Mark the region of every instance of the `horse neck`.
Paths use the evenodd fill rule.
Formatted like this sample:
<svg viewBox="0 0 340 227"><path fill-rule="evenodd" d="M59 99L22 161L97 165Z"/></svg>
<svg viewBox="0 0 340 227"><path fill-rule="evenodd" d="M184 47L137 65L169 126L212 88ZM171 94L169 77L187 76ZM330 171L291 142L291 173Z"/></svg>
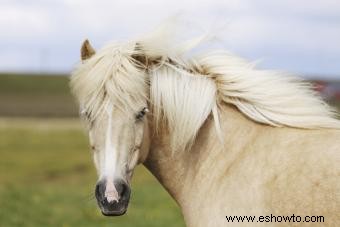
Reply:
<svg viewBox="0 0 340 227"><path fill-rule="evenodd" d="M151 139L150 152L146 161L144 164L159 181L182 208L183 213L193 207L200 207L193 201L204 197L210 193L211 185L219 178L222 173L217 172L220 168L227 169L238 156L238 152L243 143L248 143L256 135L258 130L261 126L245 118L234 106L224 105L220 109L220 115L221 129L223 133L224 145L219 141L212 116L209 116L201 128L191 149L180 153L172 154L169 148L170 141L168 136L165 131L158 134Z"/></svg>

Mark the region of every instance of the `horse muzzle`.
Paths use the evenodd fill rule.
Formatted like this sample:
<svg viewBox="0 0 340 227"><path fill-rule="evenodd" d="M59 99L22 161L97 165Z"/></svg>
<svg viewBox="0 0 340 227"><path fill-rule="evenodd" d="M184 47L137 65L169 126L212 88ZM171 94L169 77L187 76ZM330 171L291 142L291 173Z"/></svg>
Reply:
<svg viewBox="0 0 340 227"><path fill-rule="evenodd" d="M108 216L119 216L125 214L127 210L129 202L131 190L128 184L127 184L122 180L118 180L111 182L107 182L107 180L102 180L97 183L95 190L95 196L97 200L97 203L103 215Z"/></svg>

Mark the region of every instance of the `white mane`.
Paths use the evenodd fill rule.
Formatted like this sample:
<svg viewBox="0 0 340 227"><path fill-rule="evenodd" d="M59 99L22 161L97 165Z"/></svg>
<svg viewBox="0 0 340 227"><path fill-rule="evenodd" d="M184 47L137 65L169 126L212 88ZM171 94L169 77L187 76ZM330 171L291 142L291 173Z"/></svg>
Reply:
<svg viewBox="0 0 340 227"><path fill-rule="evenodd" d="M185 57L191 50L203 41L204 37L191 40L179 45L174 45L172 34L163 27L155 32L136 40L123 44L111 44L105 47L88 60L80 65L72 75L71 84L73 90L83 108L90 112L93 118L100 112L104 103L115 101L114 105L125 111L135 111L139 106L139 101L148 98L150 102L156 130L161 124L165 123L172 139L172 150L182 150L191 145L199 129L211 112L219 130L218 113L218 105L222 102L234 105L245 115L254 121L277 127L282 126L311 129L318 128L340 128L340 123L336 118L336 114L311 88L309 84L293 77L276 72L255 69L254 65L223 51L216 51L189 57ZM140 57L144 61L139 61Z"/></svg>

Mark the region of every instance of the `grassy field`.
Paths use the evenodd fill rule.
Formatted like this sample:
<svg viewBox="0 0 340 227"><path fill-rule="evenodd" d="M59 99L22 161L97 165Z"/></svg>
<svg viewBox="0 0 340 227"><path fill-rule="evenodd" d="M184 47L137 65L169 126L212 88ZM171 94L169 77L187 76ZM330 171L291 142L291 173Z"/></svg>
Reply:
<svg viewBox="0 0 340 227"><path fill-rule="evenodd" d="M73 119L0 119L0 226L34 226L83 226L139 226L151 227L184 226L180 212L177 206L156 180L147 171L144 167L138 167L133 178L132 189L132 197L127 214L121 217L105 217L100 214L93 196L93 191L96 180L95 171L88 146L86 137L78 120Z"/></svg>
<svg viewBox="0 0 340 227"><path fill-rule="evenodd" d="M69 78L65 75L46 76L42 75L26 75L0 74L0 116L18 116L41 117L76 117L78 113L73 97L72 98L68 84Z"/></svg>

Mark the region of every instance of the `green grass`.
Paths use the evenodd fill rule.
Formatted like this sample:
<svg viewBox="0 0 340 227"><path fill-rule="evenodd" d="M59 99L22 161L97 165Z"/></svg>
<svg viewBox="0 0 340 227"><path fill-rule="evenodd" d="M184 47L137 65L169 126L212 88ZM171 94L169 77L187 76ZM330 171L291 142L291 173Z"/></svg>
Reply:
<svg viewBox="0 0 340 227"><path fill-rule="evenodd" d="M93 191L96 180L96 176L87 142L86 136L77 120L44 120L0 119L0 226L83 226L143 226L148 227L157 226L184 226L180 210L174 202L155 179L148 172L144 167L138 167L133 178L132 189L132 196L127 214L120 217L105 217L101 215L93 196Z"/></svg>
<svg viewBox="0 0 340 227"><path fill-rule="evenodd" d="M26 75L0 74L0 101L1 105L0 112L0 116L23 116L56 117L64 117L77 116L78 111L70 91L68 83L69 79L67 75L43 76L45 75Z"/></svg>

